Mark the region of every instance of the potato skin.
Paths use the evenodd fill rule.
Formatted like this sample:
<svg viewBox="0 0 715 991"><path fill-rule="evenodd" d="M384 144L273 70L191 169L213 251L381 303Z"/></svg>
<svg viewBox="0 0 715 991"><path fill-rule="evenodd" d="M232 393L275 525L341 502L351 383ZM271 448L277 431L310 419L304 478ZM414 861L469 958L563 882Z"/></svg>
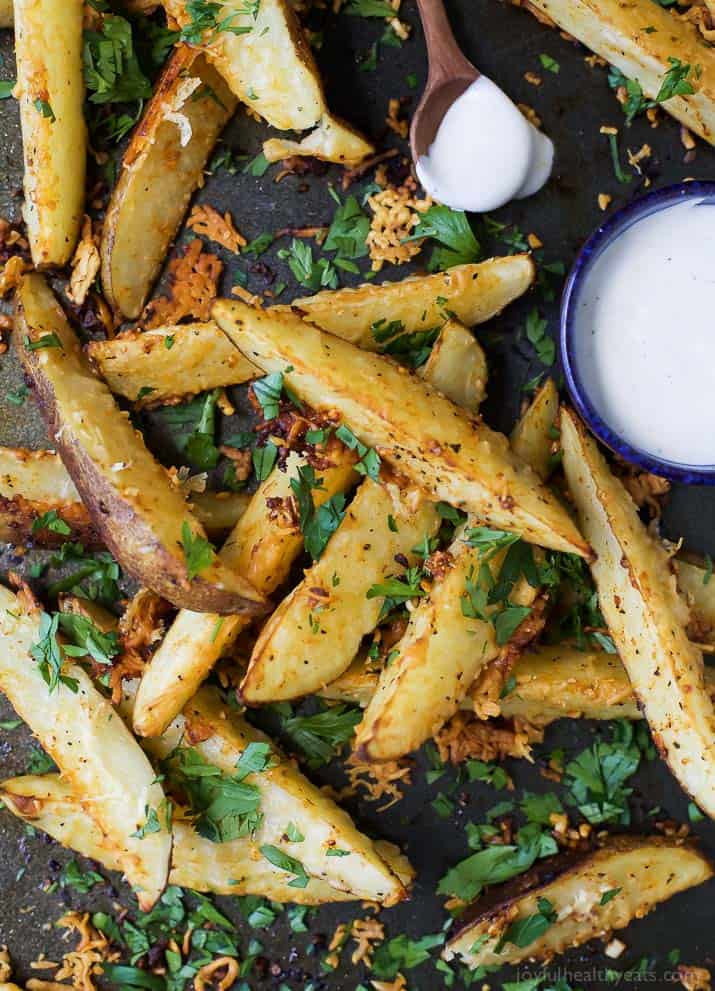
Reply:
<svg viewBox="0 0 715 991"><path fill-rule="evenodd" d="M20 114L23 140L25 204L23 210L33 262L37 269L68 264L78 240L83 213L86 163L86 131L83 113L84 87L82 59L83 0L15 0L14 9Z"/></svg>
<svg viewBox="0 0 715 991"><path fill-rule="evenodd" d="M41 276L25 276L17 294L15 346L26 372L32 379L45 424L81 497L104 542L123 567L143 585L180 607L224 613L259 614L265 610L265 600L251 585L215 560L190 581L181 545L181 535L184 522L198 538L205 534L190 512L180 493L171 485L162 467L152 457L141 438L115 403L107 386L94 376L63 313ZM54 334L63 347L27 348L25 339L34 342L48 333Z"/></svg>

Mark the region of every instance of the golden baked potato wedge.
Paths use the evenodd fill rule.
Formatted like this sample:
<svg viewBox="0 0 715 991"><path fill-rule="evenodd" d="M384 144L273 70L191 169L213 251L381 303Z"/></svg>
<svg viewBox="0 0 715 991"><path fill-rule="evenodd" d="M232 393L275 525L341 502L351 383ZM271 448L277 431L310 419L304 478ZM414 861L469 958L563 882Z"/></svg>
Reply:
<svg viewBox="0 0 715 991"><path fill-rule="evenodd" d="M655 99L666 74L672 67L671 57L693 67L687 78L695 92L689 95L679 95L666 100L662 105L667 112L711 144L715 143L715 52L705 43L696 23L673 15L665 7L659 6L653 11L649 0L635 0L625 3L620 0L530 0L528 7L545 15L560 28L617 68L627 77L638 82L646 98Z"/></svg>
<svg viewBox="0 0 715 991"><path fill-rule="evenodd" d="M715 643L715 581L711 576L710 570L703 565L687 560L676 559L677 582L679 591L685 598L691 611L692 617L699 628L697 640L707 643Z"/></svg>
<svg viewBox="0 0 715 991"><path fill-rule="evenodd" d="M156 736L162 733L194 694L221 655L229 650L240 631L248 625L250 618L238 615L226 616L182 610L178 614L144 672L137 694L133 718L134 731L143 736ZM291 480L298 478L298 469L306 465L305 459L291 452L285 471L276 468L258 488L245 512L218 555L225 566L248 581L261 593L270 594L286 579L291 566L303 547L303 537L292 516L282 516L274 509L292 497ZM347 462L321 472L323 488L314 490L314 503L318 505L349 486L354 478L353 466Z"/></svg>
<svg viewBox="0 0 715 991"><path fill-rule="evenodd" d="M486 357L482 348L472 333L455 319L450 319L442 327L428 359L418 370L418 374L457 405L472 413L476 413L485 397L488 373Z"/></svg>
<svg viewBox="0 0 715 991"><path fill-rule="evenodd" d="M56 546L69 539L79 541L89 547L101 546L99 535L71 480L58 456L50 451L0 448L0 540L24 545L29 540L41 546ZM53 512L69 528L69 532L55 522L50 526L36 527L43 516L50 520Z"/></svg>
<svg viewBox="0 0 715 991"><path fill-rule="evenodd" d="M78 239L83 215L87 143L83 112L84 84L82 56L83 36L83 1L78 0L14 0L15 43L24 164L24 215L33 263L37 268L60 267L69 262Z"/></svg>
<svg viewBox="0 0 715 991"><path fill-rule="evenodd" d="M584 533L597 555L591 566L598 592L600 607L652 732L653 741L686 793L711 817L715 817L715 708L705 687L702 653L689 642L684 627L688 620L688 608L678 596L675 579L667 552L648 532L623 484L612 475L600 451L572 410L562 409L560 421L565 476Z"/></svg>
<svg viewBox="0 0 715 991"><path fill-rule="evenodd" d="M406 889L392 869L378 852L376 845L357 830L349 815L302 775L293 762L282 756L271 742L276 764L246 778L260 790L262 819L253 837L257 846L274 845L299 861L309 876L317 878L355 897L392 904L406 897ZM203 685L162 737L148 738L141 743L149 753L160 759L166 758L180 746L192 746L202 759L227 774L234 774L238 761L249 743L268 743L268 739L224 703L216 689ZM130 721L135 684L125 683L125 700L121 711ZM299 826L305 841L292 841L286 834L287 825L292 822ZM338 857L327 853L334 848L349 852Z"/></svg>
<svg viewBox="0 0 715 991"><path fill-rule="evenodd" d="M482 552L467 542L467 525L458 532L448 551L449 557L445 574L436 577L428 593L411 612L406 630L395 648L396 654L382 672L374 695L356 732L354 749L361 758L370 761L394 760L415 750L456 712L476 677L501 651L494 625L489 619L480 619L463 606L470 604L467 588L479 589ZM514 604L529 606L535 597L537 590L521 582L515 589ZM498 574L504 557L502 553L493 557L486 566L493 581Z"/></svg>
<svg viewBox="0 0 715 991"><path fill-rule="evenodd" d="M244 612L254 615L265 610L265 600L249 583L234 574L216 559L197 520L192 517L180 492L173 487L164 469L155 461L126 414L119 410L107 386L94 375L62 310L41 275L24 276L17 293L15 344L24 367L33 381L46 426L102 538L119 563L143 585L177 605L225 613Z"/></svg>
<svg viewBox="0 0 715 991"><path fill-rule="evenodd" d="M255 645L240 691L245 701L251 704L290 699L313 693L337 677L350 666L363 637L376 627L385 596L367 597L370 590L401 571L395 557L414 563L413 548L436 532L441 519L433 505L420 499L411 500L400 493L394 497L389 488L366 477L321 557L305 574L303 581L283 600L265 624Z"/></svg>
<svg viewBox="0 0 715 991"><path fill-rule="evenodd" d="M602 651L581 651L567 645L541 645L521 655L511 671L516 681L515 687L499 702L500 716L507 718L518 717L529 723L541 726L562 718L605 720L626 719L634 721L642 717L626 671L619 657ZM367 708L377 688L380 673L369 667L364 656L359 656L345 673L318 693L321 697L335 701L351 702ZM707 666L705 670L705 685L711 698L715 698L715 667ZM472 700L468 694L460 703L460 708L473 710Z"/></svg>
<svg viewBox="0 0 715 991"><path fill-rule="evenodd" d="M221 131L235 110L237 101L222 77L207 61L204 55L184 45L179 45L174 50L143 116L124 154L119 179L113 191L104 221L101 248L102 265L101 275L104 294L116 312L127 318L136 319L140 314L193 194L203 181L203 170ZM172 360L180 364L179 357L172 355Z"/></svg>
<svg viewBox="0 0 715 991"><path fill-rule="evenodd" d="M219 30L209 29L195 39L235 95L253 111L277 129L300 131L316 129L300 142L266 142L265 153L271 162L284 155L307 154L340 164L353 165L374 151L374 147L348 125L331 115L327 107L321 78L305 34L290 4L284 0L261 0L260 4L248 5L242 0L223 0L219 19L230 28ZM165 0L166 12L184 28L191 22L188 0Z"/></svg>
<svg viewBox="0 0 715 991"><path fill-rule="evenodd" d="M547 480L553 468L552 449L554 442L554 432L558 415L558 393L552 378L547 378L537 391L530 405L515 426L510 437L511 446L515 453L535 470L542 480Z"/></svg>
<svg viewBox="0 0 715 991"><path fill-rule="evenodd" d="M137 893L140 906L148 911L167 884L171 851L170 814L162 788L149 761L111 704L100 694L82 668L72 662L64 666L57 684L51 689L42 672L50 676L49 660L45 669L29 654L42 640L41 613L23 598L0 586L0 689L58 766L75 794L81 796L85 811L93 817L111 845L120 866Z"/></svg>
<svg viewBox="0 0 715 991"><path fill-rule="evenodd" d="M323 115L317 127L300 141L278 138L269 139L263 143L263 152L268 162L275 162L293 156L308 156L349 166L355 166L376 150L356 129L327 111Z"/></svg>
<svg viewBox="0 0 715 991"><path fill-rule="evenodd" d="M213 317L245 356L268 372L280 371L296 394L317 410L338 410L363 444L377 448L381 456L433 500L441 500L469 511L489 525L517 532L530 542L587 557L591 551L562 505L541 483L535 473L512 454L506 438L474 420L421 379L383 357L365 351L309 325L293 314L256 310L239 301L218 300L213 309Z"/></svg>
<svg viewBox="0 0 715 991"><path fill-rule="evenodd" d="M502 311L506 305L518 298L533 284L536 268L530 255L522 254L489 259L480 263L460 265L433 275L412 277L379 285L365 284L358 287L323 291L312 296L295 299L292 305L312 323L334 335L365 349L380 350L380 346L371 328L381 321L400 321L406 332L414 332L441 325L450 314L467 328L484 322Z"/></svg>
<svg viewBox="0 0 715 991"><path fill-rule="evenodd" d="M49 450L35 450L0 447L0 540L23 543L29 539L41 545L54 546L68 539L79 540L86 546L93 547L101 545L98 533L59 455ZM220 536L232 529L246 508L250 497L245 493L207 491L202 493L191 493L191 506L194 514L211 536ZM69 535L44 527L33 532L33 524L40 517L54 509L70 529Z"/></svg>
<svg viewBox="0 0 715 991"><path fill-rule="evenodd" d="M13 4L13 0L0 0L0 28L12 28L14 24Z"/></svg>
<svg viewBox="0 0 715 991"><path fill-rule="evenodd" d="M314 905L329 902L351 900L352 896L311 877L304 889L290 886L291 875L274 866L262 856L255 844L248 837L219 844L201 837L187 821L175 820L172 825L173 843L169 884L197 891L233 896L251 894L281 902ZM96 824L87 814L85 807L66 781L56 774L12 778L0 783L0 800L12 813L80 855L99 862L109 870L122 870L122 866L113 848Z"/></svg>
<svg viewBox="0 0 715 991"><path fill-rule="evenodd" d="M444 948L443 957L449 961L456 957L470 968L514 964L527 960L550 960L554 955L625 927L635 918L641 918L657 905L678 893L709 880L713 875L713 865L694 843L664 836L642 837L631 835L616 835L608 838L602 847L591 852L569 851L547 859L506 885L496 886L474 903L459 919L458 930ZM535 939L528 941L526 920L544 916L542 925L530 923Z"/></svg>
<svg viewBox="0 0 715 991"><path fill-rule="evenodd" d="M242 383L262 373L230 345L223 333L213 323L198 323L164 327L146 331L130 330L108 340L90 342L86 351L113 393L135 401L141 398L148 403Z"/></svg>

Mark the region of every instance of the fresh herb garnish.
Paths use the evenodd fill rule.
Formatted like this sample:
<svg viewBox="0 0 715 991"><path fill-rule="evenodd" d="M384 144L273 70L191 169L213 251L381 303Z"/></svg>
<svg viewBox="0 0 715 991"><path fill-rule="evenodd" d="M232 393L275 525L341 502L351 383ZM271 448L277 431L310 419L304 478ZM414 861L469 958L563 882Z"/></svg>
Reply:
<svg viewBox="0 0 715 991"><path fill-rule="evenodd" d="M519 948L525 948L529 946L544 934L557 919L557 914L554 910L553 905L547 898L539 897L537 901L537 912L530 916L516 920L510 924L494 949L494 953L500 953L509 942Z"/></svg>
<svg viewBox="0 0 715 991"><path fill-rule="evenodd" d="M633 791L625 783L638 769L641 757L641 751L636 741L633 727L625 721L613 723L614 737L611 742L599 740L583 751L567 764L565 770L565 782L570 791L574 803L585 818L594 825L611 822L627 825L631 822L627 799Z"/></svg>
<svg viewBox="0 0 715 991"><path fill-rule="evenodd" d="M256 447L252 453L252 461L257 480L260 482L268 478L276 463L278 454L278 447L269 441L264 447Z"/></svg>
<svg viewBox="0 0 715 991"><path fill-rule="evenodd" d="M280 249L277 253L279 258L287 261L289 267L295 278L299 283L315 292L319 289L326 288L336 289L339 285L338 276L333 263L324 257L314 260L311 246L303 241L293 238L289 247Z"/></svg>
<svg viewBox="0 0 715 991"><path fill-rule="evenodd" d="M280 730L292 749L299 753L309 768L314 769L329 763L338 752L352 739L356 725L360 722L362 715L361 709L357 706L343 703L331 706L326 706L312 715L294 715L282 716Z"/></svg>
<svg viewBox="0 0 715 991"><path fill-rule="evenodd" d="M183 521L181 532L181 544L187 568L187 576L189 581L196 577L199 573L209 567L213 561L215 556L213 549L207 539L192 531L188 522Z"/></svg>
<svg viewBox="0 0 715 991"><path fill-rule="evenodd" d="M33 351L50 348L58 348L62 349L62 344L58 336L53 332L44 335L33 341L27 336L24 337L23 343L25 348L30 351Z"/></svg>
<svg viewBox="0 0 715 991"><path fill-rule="evenodd" d="M46 512L34 520L32 524L32 533L33 535L41 530L46 529L50 531L61 535L68 536L71 532L69 525L60 517L56 508Z"/></svg>
<svg viewBox="0 0 715 991"><path fill-rule="evenodd" d="M423 238L432 238L440 245L434 249L427 267L432 272L444 270L457 265L478 261L481 256L481 250L464 211L453 210L446 206L434 205L421 215L420 220L407 241Z"/></svg>
<svg viewBox="0 0 715 991"><path fill-rule="evenodd" d="M540 316L535 306L527 316L526 327L526 337L533 346L539 360L545 365L551 367L554 363L556 355L556 343L547 333L548 321Z"/></svg>
<svg viewBox="0 0 715 991"><path fill-rule="evenodd" d="M336 531L343 519L346 499L344 493L337 493L316 508L312 492L322 488L322 479L316 477L315 470L309 465L299 466L297 478L289 480L298 507L299 525L304 538L305 548L315 562L319 559L331 535Z"/></svg>
<svg viewBox="0 0 715 991"><path fill-rule="evenodd" d="M289 887L302 888L306 888L309 882L309 878L301 862L287 854L274 845L264 844L259 848L262 855L274 866L278 868L294 875L293 879L287 883Z"/></svg>
<svg viewBox="0 0 715 991"><path fill-rule="evenodd" d="M39 635L38 642L31 647L30 654L37 663L43 679L47 685L50 693L58 689L61 684L76 693L78 689L78 681L61 673L64 661L60 645L57 639L60 617L59 612L52 615L42 612L40 616Z"/></svg>
<svg viewBox="0 0 715 991"><path fill-rule="evenodd" d="M351 450L356 451L359 459L353 468L357 473L378 480L381 461L376 450L368 447L361 442L347 425L343 424L336 429L335 437Z"/></svg>

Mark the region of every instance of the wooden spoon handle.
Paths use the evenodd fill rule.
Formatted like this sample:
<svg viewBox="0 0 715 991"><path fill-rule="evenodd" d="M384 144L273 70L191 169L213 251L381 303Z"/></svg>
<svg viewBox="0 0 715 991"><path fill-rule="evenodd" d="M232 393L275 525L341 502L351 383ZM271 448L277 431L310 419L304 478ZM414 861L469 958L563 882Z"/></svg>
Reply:
<svg viewBox="0 0 715 991"><path fill-rule="evenodd" d="M443 0L417 0L423 26L429 59L428 89L438 85L443 81L456 77L473 75L476 80L479 72L463 54L453 34L444 5Z"/></svg>

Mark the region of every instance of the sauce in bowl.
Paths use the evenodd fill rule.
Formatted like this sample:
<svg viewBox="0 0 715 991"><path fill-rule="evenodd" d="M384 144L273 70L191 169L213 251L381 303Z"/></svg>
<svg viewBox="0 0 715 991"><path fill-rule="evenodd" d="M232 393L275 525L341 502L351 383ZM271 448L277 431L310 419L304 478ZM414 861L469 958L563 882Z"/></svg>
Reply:
<svg viewBox="0 0 715 991"><path fill-rule="evenodd" d="M579 409L601 439L629 459L676 478L679 468L715 470L715 276L715 194L697 184L685 184L645 197L621 212L591 238L569 278L562 313L562 344L569 387Z"/></svg>

